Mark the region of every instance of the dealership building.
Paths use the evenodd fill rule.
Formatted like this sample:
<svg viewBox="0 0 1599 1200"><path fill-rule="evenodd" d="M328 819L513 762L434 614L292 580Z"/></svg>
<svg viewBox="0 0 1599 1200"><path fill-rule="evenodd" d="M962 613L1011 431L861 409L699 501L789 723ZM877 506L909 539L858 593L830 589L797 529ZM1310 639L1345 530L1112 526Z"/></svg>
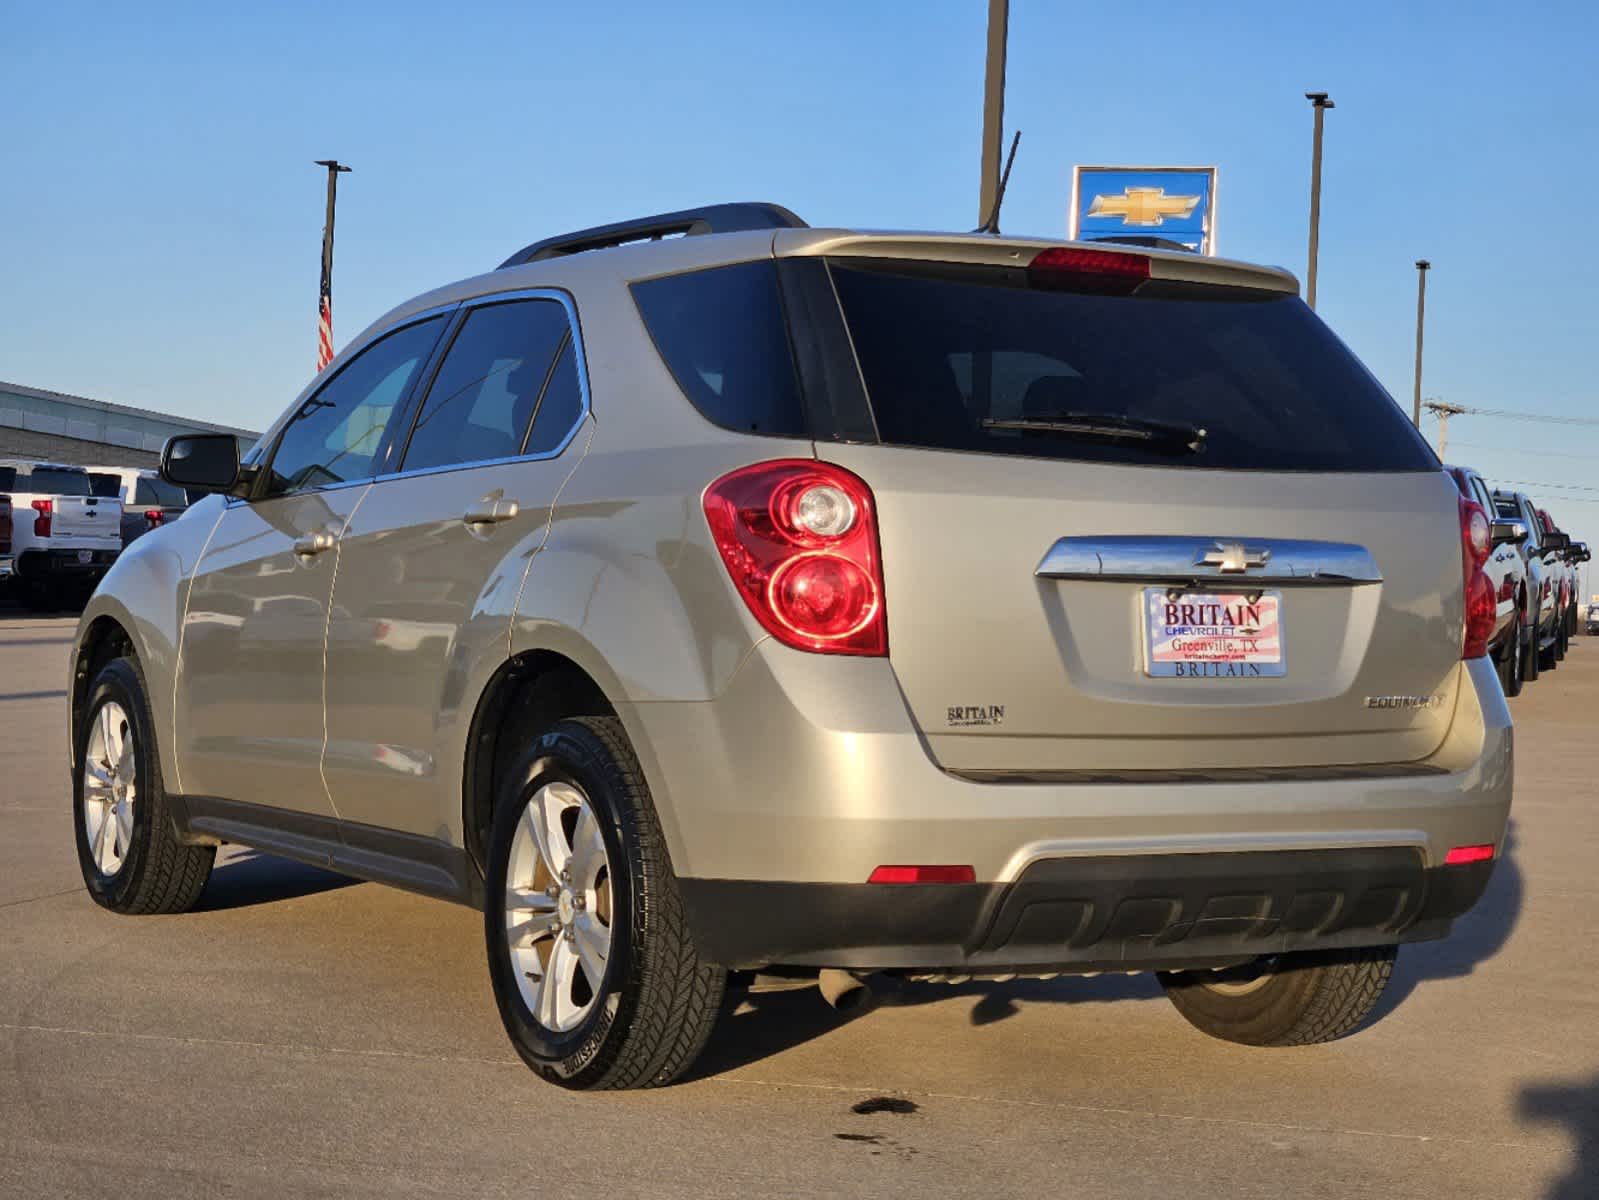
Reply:
<svg viewBox="0 0 1599 1200"><path fill-rule="evenodd" d="M254 443L259 434L228 426L0 381L0 457L34 459L82 465L156 467L164 441L173 435L189 432L218 432L235 434L244 450Z"/></svg>

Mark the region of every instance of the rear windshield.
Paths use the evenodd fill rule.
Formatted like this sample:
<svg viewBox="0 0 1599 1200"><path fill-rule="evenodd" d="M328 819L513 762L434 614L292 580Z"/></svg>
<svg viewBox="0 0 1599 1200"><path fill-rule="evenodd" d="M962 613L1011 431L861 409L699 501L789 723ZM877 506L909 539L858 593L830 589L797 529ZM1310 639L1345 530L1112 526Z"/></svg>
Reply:
<svg viewBox="0 0 1599 1200"><path fill-rule="evenodd" d="M121 478L114 474L90 472L89 476L92 495L102 498L119 498L121 493Z"/></svg>
<svg viewBox="0 0 1599 1200"><path fill-rule="evenodd" d="M1296 296L1240 289L1145 284L1137 297L1032 289L1020 270L833 259L832 271L882 441L903 446L1117 463L1224 469L1350 471L1437 470L1432 452L1376 380ZM1196 451L1172 430L1204 430ZM1162 436L1134 441L1118 429L1157 430ZM1040 428L1069 417L1076 430Z"/></svg>
<svg viewBox="0 0 1599 1200"><path fill-rule="evenodd" d="M0 490L14 492L64 496L91 496L89 475L85 472L46 467L29 468L25 467L0 466Z"/></svg>
<svg viewBox="0 0 1599 1200"><path fill-rule="evenodd" d="M137 479L133 503L138 506L154 506L168 508L182 508L188 506L188 499L183 489L158 478L145 476L141 476Z"/></svg>

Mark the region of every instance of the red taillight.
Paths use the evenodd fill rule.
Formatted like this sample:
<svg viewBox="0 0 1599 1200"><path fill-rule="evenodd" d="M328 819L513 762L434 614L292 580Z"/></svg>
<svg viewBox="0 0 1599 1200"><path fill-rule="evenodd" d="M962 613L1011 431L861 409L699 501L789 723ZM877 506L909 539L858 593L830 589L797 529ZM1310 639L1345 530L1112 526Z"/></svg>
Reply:
<svg viewBox="0 0 1599 1200"><path fill-rule="evenodd" d="M144 511L144 517L150 527L153 528L162 524L164 519L164 511L160 508L151 508Z"/></svg>
<svg viewBox="0 0 1599 1200"><path fill-rule="evenodd" d="M1472 659L1486 655L1497 617L1497 603L1494 588L1483 567L1492 549L1491 525L1481 505L1462 496L1459 500L1460 527L1462 544L1464 610L1462 659Z"/></svg>
<svg viewBox="0 0 1599 1200"><path fill-rule="evenodd" d="M1448 851L1445 860L1445 866L1466 865L1493 859L1495 850L1492 844L1458 846Z"/></svg>
<svg viewBox="0 0 1599 1200"><path fill-rule="evenodd" d="M1029 282L1038 287L1061 287L1119 295L1129 294L1150 277L1150 259L1144 255L1105 250L1094 250L1072 247L1056 247L1043 250L1030 261L1027 267Z"/></svg>
<svg viewBox="0 0 1599 1200"><path fill-rule="evenodd" d="M975 869L969 865L885 865L876 867L867 881L872 884L963 883L975 883Z"/></svg>
<svg viewBox="0 0 1599 1200"><path fill-rule="evenodd" d="M715 543L740 595L763 627L784 644L809 651L880 656L887 652L886 620L873 497L863 480L837 466L809 460L779 460L752 465L719 478L706 489L703 505Z"/></svg>
<svg viewBox="0 0 1599 1200"><path fill-rule="evenodd" d="M53 501L46 499L36 499L31 502L31 506L37 515L34 522L34 535L41 538L51 537L53 513Z"/></svg>

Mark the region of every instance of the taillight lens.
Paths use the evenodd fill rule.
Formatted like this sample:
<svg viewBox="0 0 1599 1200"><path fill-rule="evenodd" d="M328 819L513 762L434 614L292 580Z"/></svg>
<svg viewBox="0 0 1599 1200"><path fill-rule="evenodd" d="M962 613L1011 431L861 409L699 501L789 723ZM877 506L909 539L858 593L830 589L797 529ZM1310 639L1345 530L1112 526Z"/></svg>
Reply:
<svg viewBox="0 0 1599 1200"><path fill-rule="evenodd" d="M51 536L53 515L53 501L46 499L36 499L31 502L31 506L36 514L34 522L34 535L41 538L47 538Z"/></svg>
<svg viewBox="0 0 1599 1200"><path fill-rule="evenodd" d="M1445 866L1468 865L1474 863L1493 860L1495 848L1492 844L1481 844L1455 847L1448 851L1445 860Z"/></svg>
<svg viewBox="0 0 1599 1200"><path fill-rule="evenodd" d="M714 481L704 492L704 511L718 550L739 593L763 628L785 644L808 651L879 656L887 653L886 621L875 511L871 490L855 475L835 465L807 460L776 460L739 469Z"/></svg>
<svg viewBox="0 0 1599 1200"><path fill-rule="evenodd" d="M1093 250L1074 247L1054 247L1040 251L1027 266L1029 284L1042 288L1061 288L1115 295L1128 295L1150 277L1150 259L1144 255L1105 250Z"/></svg>
<svg viewBox="0 0 1599 1200"><path fill-rule="evenodd" d="M1486 655L1497 617L1497 602L1492 584L1483 568L1492 548L1491 525L1482 507L1474 501L1460 497L1459 508L1463 558L1464 620L1462 659L1472 659Z"/></svg>
<svg viewBox="0 0 1599 1200"><path fill-rule="evenodd" d="M164 511L160 508L151 508L144 511L144 517L150 527L154 528L161 525L164 519Z"/></svg>

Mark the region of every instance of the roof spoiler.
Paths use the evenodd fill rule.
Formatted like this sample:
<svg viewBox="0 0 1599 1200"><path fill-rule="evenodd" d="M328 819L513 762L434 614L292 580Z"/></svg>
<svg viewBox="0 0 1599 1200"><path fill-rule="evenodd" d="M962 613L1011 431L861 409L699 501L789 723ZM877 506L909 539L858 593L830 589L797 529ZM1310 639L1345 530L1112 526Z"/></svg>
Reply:
<svg viewBox="0 0 1599 1200"><path fill-rule="evenodd" d="M503 269L581 252L679 235L688 236L769 229L808 228L807 224L791 211L779 205L762 202L724 204L649 216L573 232L535 242L512 255L497 269Z"/></svg>

